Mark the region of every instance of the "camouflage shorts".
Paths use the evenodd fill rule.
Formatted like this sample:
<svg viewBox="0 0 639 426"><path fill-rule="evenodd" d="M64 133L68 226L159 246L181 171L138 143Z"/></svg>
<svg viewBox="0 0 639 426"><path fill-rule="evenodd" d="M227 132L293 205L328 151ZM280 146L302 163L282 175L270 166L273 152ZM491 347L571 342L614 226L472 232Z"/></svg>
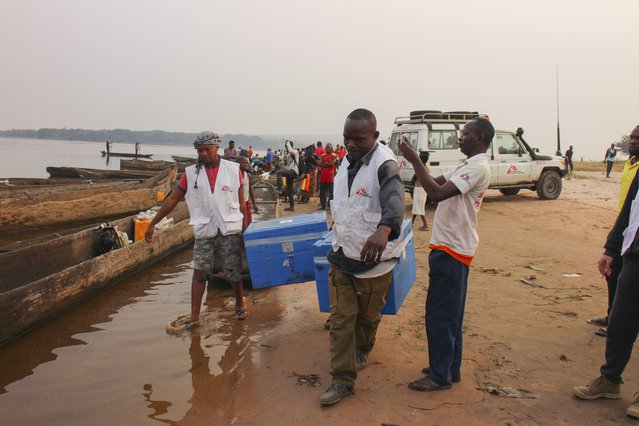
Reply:
<svg viewBox="0 0 639 426"><path fill-rule="evenodd" d="M233 282L241 280L242 269L241 254L241 245L242 237L240 233L223 236L219 232L215 237L206 239L196 239L193 251L194 268L211 273L213 272L213 267L216 257L218 260L218 265L222 265L222 270L226 278Z"/></svg>

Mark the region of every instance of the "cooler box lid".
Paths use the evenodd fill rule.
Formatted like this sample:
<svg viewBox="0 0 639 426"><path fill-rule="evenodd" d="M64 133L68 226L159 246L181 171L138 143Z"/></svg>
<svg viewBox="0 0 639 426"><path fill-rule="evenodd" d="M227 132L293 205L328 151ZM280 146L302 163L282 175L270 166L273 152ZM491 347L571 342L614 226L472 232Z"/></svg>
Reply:
<svg viewBox="0 0 639 426"><path fill-rule="evenodd" d="M307 239L319 239L325 236L327 229L326 211L316 213L283 217L259 222L253 222L246 230L243 236L245 241L248 241L273 237L283 237L289 235L295 235L304 237Z"/></svg>

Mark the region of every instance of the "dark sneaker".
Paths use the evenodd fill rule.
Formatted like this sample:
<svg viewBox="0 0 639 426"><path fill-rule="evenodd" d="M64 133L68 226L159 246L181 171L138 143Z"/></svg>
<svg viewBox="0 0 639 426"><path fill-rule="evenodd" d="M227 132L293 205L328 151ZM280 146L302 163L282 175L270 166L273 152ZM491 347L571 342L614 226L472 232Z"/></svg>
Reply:
<svg viewBox="0 0 639 426"><path fill-rule="evenodd" d="M364 369L367 365L368 361L369 352L365 352L357 350L356 353L355 365L356 371L360 371Z"/></svg>
<svg viewBox="0 0 639 426"><path fill-rule="evenodd" d="M440 385L432 380L427 376L419 380L408 383L408 387L412 390L422 392L426 392L450 389L452 385Z"/></svg>
<svg viewBox="0 0 639 426"><path fill-rule="evenodd" d="M340 382L333 382L329 388L321 395L320 400L321 405L332 405L340 401L344 397L354 394L354 390Z"/></svg>
<svg viewBox="0 0 639 426"><path fill-rule="evenodd" d="M628 416L639 419L639 392L636 392L634 396L632 404L629 405L626 412Z"/></svg>
<svg viewBox="0 0 639 426"><path fill-rule="evenodd" d="M602 375L586 386L578 386L573 388L573 394L578 398L588 400L592 400L601 398L616 399L621 398L620 385L609 380L604 376Z"/></svg>
<svg viewBox="0 0 639 426"><path fill-rule="evenodd" d="M426 375L430 374L431 370L431 368L429 367L425 367L422 369L422 373ZM461 381L461 378L459 377L452 377L452 381L453 383L457 383Z"/></svg>
<svg viewBox="0 0 639 426"><path fill-rule="evenodd" d="M607 327L608 325L608 317L606 316L604 317L598 317L587 320L588 324L596 325L602 327Z"/></svg>

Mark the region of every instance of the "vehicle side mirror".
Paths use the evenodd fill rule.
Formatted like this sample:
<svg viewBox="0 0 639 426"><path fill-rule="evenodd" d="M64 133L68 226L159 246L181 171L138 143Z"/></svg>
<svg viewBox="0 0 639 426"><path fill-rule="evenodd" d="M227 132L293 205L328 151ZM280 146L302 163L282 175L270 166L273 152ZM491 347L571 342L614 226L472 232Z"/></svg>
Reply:
<svg viewBox="0 0 639 426"><path fill-rule="evenodd" d="M538 153L539 152L539 148L533 148L533 151Z"/></svg>

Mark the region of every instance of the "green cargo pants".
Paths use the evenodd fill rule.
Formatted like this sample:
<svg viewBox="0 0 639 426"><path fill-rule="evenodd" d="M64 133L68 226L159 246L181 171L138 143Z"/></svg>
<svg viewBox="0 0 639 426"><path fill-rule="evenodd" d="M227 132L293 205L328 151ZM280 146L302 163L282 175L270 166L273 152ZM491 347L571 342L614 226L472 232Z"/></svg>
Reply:
<svg viewBox="0 0 639 426"><path fill-rule="evenodd" d="M331 371L334 380L342 383L352 388L357 377L355 366L356 351L370 352L374 346L376 333L381 317L380 311L385 304L392 280L392 272L373 278L361 279L349 274L346 274L331 266L329 273L329 284L331 311L330 317L331 321L330 337Z"/></svg>

